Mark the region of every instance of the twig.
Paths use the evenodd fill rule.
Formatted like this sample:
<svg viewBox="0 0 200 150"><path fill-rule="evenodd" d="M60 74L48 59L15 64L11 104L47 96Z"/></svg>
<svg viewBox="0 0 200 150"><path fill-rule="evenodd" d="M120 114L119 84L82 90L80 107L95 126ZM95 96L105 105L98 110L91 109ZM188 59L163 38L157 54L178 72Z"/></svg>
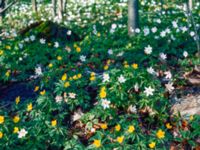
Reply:
<svg viewBox="0 0 200 150"><path fill-rule="evenodd" d="M4 13L4 12L18 1L19 0L15 0L13 1L5 7L5 8L0 11L0 14Z"/></svg>

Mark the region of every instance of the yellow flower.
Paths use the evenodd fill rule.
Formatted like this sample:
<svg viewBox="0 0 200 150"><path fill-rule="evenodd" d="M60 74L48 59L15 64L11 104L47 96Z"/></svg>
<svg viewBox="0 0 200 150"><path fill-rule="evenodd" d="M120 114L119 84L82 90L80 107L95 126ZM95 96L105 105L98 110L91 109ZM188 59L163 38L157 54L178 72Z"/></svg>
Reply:
<svg viewBox="0 0 200 150"><path fill-rule="evenodd" d="M44 90L40 92L40 96L41 94L42 96L45 95L46 91Z"/></svg>
<svg viewBox="0 0 200 150"><path fill-rule="evenodd" d="M121 130L121 126L119 124L115 126L115 129L116 131L120 131Z"/></svg>
<svg viewBox="0 0 200 150"><path fill-rule="evenodd" d="M34 92L37 92L39 90L39 86L36 86L34 90Z"/></svg>
<svg viewBox="0 0 200 150"><path fill-rule="evenodd" d="M10 50L11 48L11 46L7 45L5 48Z"/></svg>
<svg viewBox="0 0 200 150"><path fill-rule="evenodd" d="M125 64L124 67L127 68L130 66L127 64Z"/></svg>
<svg viewBox="0 0 200 150"><path fill-rule="evenodd" d="M18 123L20 121L20 117L19 116L15 116L13 119L14 124L15 123Z"/></svg>
<svg viewBox="0 0 200 150"><path fill-rule="evenodd" d="M91 76L90 79L90 81L93 81L97 78L95 76Z"/></svg>
<svg viewBox="0 0 200 150"><path fill-rule="evenodd" d="M132 63L132 67L135 69L139 68L138 67L138 64L134 63L133 65Z"/></svg>
<svg viewBox="0 0 200 150"><path fill-rule="evenodd" d="M165 137L165 132L160 129L159 129L156 134L157 138L161 139Z"/></svg>
<svg viewBox="0 0 200 150"><path fill-rule="evenodd" d="M106 98L107 93L106 92L106 88L104 87L102 87L100 91L100 98L103 98L101 99Z"/></svg>
<svg viewBox="0 0 200 150"><path fill-rule="evenodd" d="M150 144L149 142L149 147L152 149L154 149L156 145L156 143L155 142L151 142Z"/></svg>
<svg viewBox="0 0 200 150"><path fill-rule="evenodd" d="M132 124L130 127L129 125L128 132L131 133L135 131L135 128Z"/></svg>
<svg viewBox="0 0 200 150"><path fill-rule="evenodd" d="M3 124L4 122L4 116L0 116L0 124Z"/></svg>
<svg viewBox="0 0 200 150"><path fill-rule="evenodd" d="M69 82L65 82L64 87L66 88L70 86L70 83Z"/></svg>
<svg viewBox="0 0 200 150"><path fill-rule="evenodd" d="M57 125L57 120L53 120L52 119L51 124L53 127Z"/></svg>
<svg viewBox="0 0 200 150"><path fill-rule="evenodd" d="M167 129L172 129L172 125L169 123L167 123L166 126Z"/></svg>
<svg viewBox="0 0 200 150"><path fill-rule="evenodd" d="M95 72L91 72L90 76L95 76Z"/></svg>
<svg viewBox="0 0 200 150"><path fill-rule="evenodd" d="M192 115L190 115L190 120L191 122L194 118L194 116Z"/></svg>
<svg viewBox="0 0 200 150"><path fill-rule="evenodd" d="M4 51L2 50L0 50L0 56L3 55Z"/></svg>
<svg viewBox="0 0 200 150"><path fill-rule="evenodd" d="M121 137L117 137L117 142L119 142L121 144L123 142L124 138L124 136L119 136Z"/></svg>
<svg viewBox="0 0 200 150"><path fill-rule="evenodd" d="M16 96L15 102L17 105L20 101L20 96L18 96L17 98Z"/></svg>
<svg viewBox="0 0 200 150"><path fill-rule="evenodd" d="M97 148L99 148L101 145L101 141L99 140L94 140L93 145Z"/></svg>
<svg viewBox="0 0 200 150"><path fill-rule="evenodd" d="M57 56L57 60L62 60L62 57L61 56Z"/></svg>
<svg viewBox="0 0 200 150"><path fill-rule="evenodd" d="M18 127L14 127L13 133L18 133L19 129Z"/></svg>
<svg viewBox="0 0 200 150"><path fill-rule="evenodd" d="M109 66L107 65L105 65L104 68L104 70L108 70Z"/></svg>
<svg viewBox="0 0 200 150"><path fill-rule="evenodd" d="M50 68L54 67L53 66L53 64L51 63L47 66Z"/></svg>
<svg viewBox="0 0 200 150"><path fill-rule="evenodd" d="M0 139L3 138L3 132L0 131Z"/></svg>
<svg viewBox="0 0 200 150"><path fill-rule="evenodd" d="M81 78L82 76L83 75L79 73L77 76L79 77L77 78Z"/></svg>
<svg viewBox="0 0 200 150"><path fill-rule="evenodd" d="M78 47L77 44L74 44L74 48L77 48Z"/></svg>
<svg viewBox="0 0 200 150"><path fill-rule="evenodd" d="M27 111L31 111L32 109L32 103L31 103L27 105Z"/></svg>
<svg viewBox="0 0 200 150"><path fill-rule="evenodd" d="M65 81L67 78L67 74L66 73L64 74L63 75L61 79L63 81Z"/></svg>
<svg viewBox="0 0 200 150"><path fill-rule="evenodd" d="M97 35L99 37L102 35L98 32Z"/></svg>
<svg viewBox="0 0 200 150"><path fill-rule="evenodd" d="M101 122L100 127L105 130L106 129L108 128L106 123L102 123Z"/></svg>
<svg viewBox="0 0 200 150"><path fill-rule="evenodd" d="M109 65L111 62L111 60L109 58L106 63Z"/></svg>
<svg viewBox="0 0 200 150"><path fill-rule="evenodd" d="M79 52L77 53L81 52L81 48L80 47L76 47L76 52Z"/></svg>
<svg viewBox="0 0 200 150"><path fill-rule="evenodd" d="M75 74L73 77L74 80L77 80L78 78L77 74L76 76Z"/></svg>
<svg viewBox="0 0 200 150"><path fill-rule="evenodd" d="M8 70L5 74L6 77L9 77L10 76L10 72L12 71Z"/></svg>

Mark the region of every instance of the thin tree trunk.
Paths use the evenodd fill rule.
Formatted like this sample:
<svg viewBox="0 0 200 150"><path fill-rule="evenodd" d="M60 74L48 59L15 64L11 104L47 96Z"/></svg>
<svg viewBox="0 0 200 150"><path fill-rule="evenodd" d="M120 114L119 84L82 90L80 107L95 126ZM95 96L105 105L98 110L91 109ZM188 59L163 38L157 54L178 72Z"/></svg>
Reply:
<svg viewBox="0 0 200 150"><path fill-rule="evenodd" d="M139 1L137 0L129 0L128 3L128 28L129 36L133 36L134 34L133 30L136 30L134 29L139 28Z"/></svg>
<svg viewBox="0 0 200 150"><path fill-rule="evenodd" d="M189 1L191 0L188 0L188 3L186 3L187 8L187 12L188 22L192 22L191 23L194 29L195 35L195 40L197 48L197 55L200 59L200 38L198 34L198 30L196 24L196 23L192 14L192 10L189 8L191 7ZM188 27L189 29L189 24Z"/></svg>
<svg viewBox="0 0 200 150"><path fill-rule="evenodd" d="M192 11L193 5L193 1L192 0L188 0L188 4L191 11Z"/></svg>
<svg viewBox="0 0 200 150"><path fill-rule="evenodd" d="M52 0L52 11L54 18L56 15L56 0Z"/></svg>
<svg viewBox="0 0 200 150"><path fill-rule="evenodd" d="M63 20L63 0L58 0L58 16L60 20Z"/></svg>
<svg viewBox="0 0 200 150"><path fill-rule="evenodd" d="M3 10L5 9L5 0L0 0L0 25L2 25L4 16L5 14Z"/></svg>
<svg viewBox="0 0 200 150"><path fill-rule="evenodd" d="M66 13L67 1L68 0L63 0L63 12Z"/></svg>
<svg viewBox="0 0 200 150"><path fill-rule="evenodd" d="M34 12L37 12L37 4L36 0L32 0L32 8Z"/></svg>

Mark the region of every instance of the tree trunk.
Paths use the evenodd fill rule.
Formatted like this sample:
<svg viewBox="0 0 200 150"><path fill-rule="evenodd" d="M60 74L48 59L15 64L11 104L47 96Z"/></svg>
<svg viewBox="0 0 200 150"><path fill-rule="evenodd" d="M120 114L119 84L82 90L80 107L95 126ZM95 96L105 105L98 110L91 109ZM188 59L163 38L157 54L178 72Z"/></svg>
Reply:
<svg viewBox="0 0 200 150"><path fill-rule="evenodd" d="M133 36L134 34L133 30L136 30L134 29L139 28L139 1L137 0L129 0L128 3L128 28L129 36Z"/></svg>
<svg viewBox="0 0 200 150"><path fill-rule="evenodd" d="M52 9L53 15L55 18L56 14L56 0L52 0Z"/></svg>
<svg viewBox="0 0 200 150"><path fill-rule="evenodd" d="M188 0L188 1L189 8L192 12L193 2L192 0Z"/></svg>
<svg viewBox="0 0 200 150"><path fill-rule="evenodd" d="M67 1L68 0L63 0L63 12L66 13Z"/></svg>
<svg viewBox="0 0 200 150"><path fill-rule="evenodd" d="M32 0L32 8L34 12L37 12L37 4L36 0Z"/></svg>
<svg viewBox="0 0 200 150"><path fill-rule="evenodd" d="M2 12L1 11L4 10L5 6L5 0L0 0L0 10L1 14L0 12L0 25L2 25L4 16L5 14L6 13Z"/></svg>
<svg viewBox="0 0 200 150"><path fill-rule="evenodd" d="M58 0L58 16L60 20L63 20L63 0Z"/></svg>

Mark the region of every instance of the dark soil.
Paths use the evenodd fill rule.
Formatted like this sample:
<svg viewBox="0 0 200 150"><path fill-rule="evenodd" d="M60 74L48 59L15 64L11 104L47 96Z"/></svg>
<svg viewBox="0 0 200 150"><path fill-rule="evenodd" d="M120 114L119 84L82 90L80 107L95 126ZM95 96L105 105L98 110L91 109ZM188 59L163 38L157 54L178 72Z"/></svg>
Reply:
<svg viewBox="0 0 200 150"><path fill-rule="evenodd" d="M33 85L32 87L30 84L31 83L21 82L14 82L12 83L8 83L4 84L4 85L0 83L0 103L4 105L8 106L12 103L14 102L16 97L20 96L20 100L23 101L24 101L28 99L35 99L36 97L36 93L34 93Z"/></svg>

